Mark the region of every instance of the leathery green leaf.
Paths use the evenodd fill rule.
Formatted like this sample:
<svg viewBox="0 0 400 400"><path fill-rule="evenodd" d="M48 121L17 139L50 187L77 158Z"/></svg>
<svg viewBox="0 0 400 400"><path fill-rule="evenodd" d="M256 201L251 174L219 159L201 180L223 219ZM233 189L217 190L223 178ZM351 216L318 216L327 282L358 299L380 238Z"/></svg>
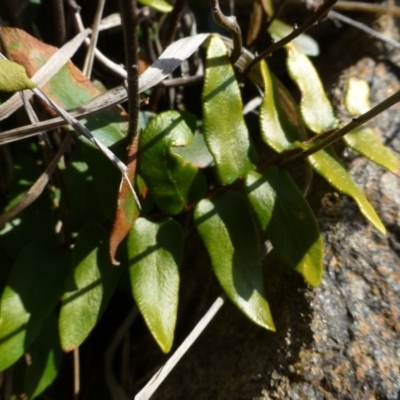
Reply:
<svg viewBox="0 0 400 400"><path fill-rule="evenodd" d="M59 70L48 83L46 87L48 96L66 109L72 109L80 106L95 97L100 93L83 75L70 61ZM90 130L92 134L106 146L111 146L123 139L126 135L128 126L127 123L127 116L120 107L116 106L101 112L80 120ZM86 143L93 146L86 138L80 138Z"/></svg>
<svg viewBox="0 0 400 400"><path fill-rule="evenodd" d="M112 266L109 259L107 242L108 238L108 233L100 224L92 222L84 226L79 233L72 255L72 264L62 301L59 323L60 338L62 347L65 351L69 351L77 347L84 341L98 321L113 292L123 269Z"/></svg>
<svg viewBox="0 0 400 400"><path fill-rule="evenodd" d="M294 39L291 43L292 44L305 54L311 56L319 56L319 47L317 42L313 38L308 35L304 33ZM278 19L274 19L270 25L268 29L270 33L274 40L279 40L291 34L295 27L289 25Z"/></svg>
<svg viewBox="0 0 400 400"><path fill-rule="evenodd" d="M37 86L29 79L23 66L9 60L0 59L0 92L13 92L27 89L31 89Z"/></svg>
<svg viewBox="0 0 400 400"><path fill-rule="evenodd" d="M399 161L396 156L391 150L384 146L372 129L364 125L347 134L344 138L345 143L351 148L369 159L375 163L383 167L397 175L400 173L400 166ZM367 81L352 77L347 82L344 101L346 107L352 116L356 117L366 112L371 108L369 102L370 90Z"/></svg>
<svg viewBox="0 0 400 400"><path fill-rule="evenodd" d="M32 244L23 250L12 269L6 286L3 292L0 302L1 317L0 324L0 371L10 366L20 358L33 342L42 329L44 323L56 306L61 295L67 274L68 260L68 253L55 251L39 241Z"/></svg>
<svg viewBox="0 0 400 400"><path fill-rule="evenodd" d="M236 80L234 71L230 63L227 50L222 40L216 36L211 36L207 50L205 76L202 97L204 121L204 135L207 146L214 159L218 175L222 183L230 184L240 177L245 176L247 172L255 168L253 163L256 159L256 154L247 129L242 113L243 108L239 86Z"/></svg>
<svg viewBox="0 0 400 400"><path fill-rule="evenodd" d="M68 110L81 106L88 101L100 94L100 92L71 61L68 61L53 77L42 89L52 100L65 109ZM40 41L20 29L5 27L2 31L6 45L13 59L18 61L25 69L28 76L33 76L57 50L56 48ZM115 106L81 120L81 121L105 146L111 146L125 137L128 129L128 116L121 107ZM83 142L90 143L87 139L82 138Z"/></svg>
<svg viewBox="0 0 400 400"><path fill-rule="evenodd" d="M394 153L384 146L374 132L372 128L366 126L362 126L354 130L347 134L344 138L345 143L351 148L364 156L370 160L395 174L400 176L400 164L398 159Z"/></svg>
<svg viewBox="0 0 400 400"><path fill-rule="evenodd" d="M320 150L307 158L315 170L329 182L334 187L342 193L348 195L354 199L363 215L382 233L386 235L386 229L377 214L375 210L363 193L354 182L348 173L340 163L325 150Z"/></svg>
<svg viewBox="0 0 400 400"><path fill-rule="evenodd" d="M213 158L209 151L205 142L204 135L201 133L196 132L192 142L189 146L185 147L181 147L173 148L174 152L182 156L185 161L190 163L198 168L205 168L213 165Z"/></svg>
<svg viewBox="0 0 400 400"><path fill-rule="evenodd" d="M63 353L59 341L57 318L52 314L43 327L42 331L33 345L29 349L29 351L31 362L26 368L24 380L24 392L30 400L40 395L48 386L50 386L57 376L61 363Z"/></svg>
<svg viewBox="0 0 400 400"><path fill-rule="evenodd" d="M167 13L173 10L173 6L171 3L164 0L138 0L139 3L145 6L147 6L156 10L160 12Z"/></svg>
<svg viewBox="0 0 400 400"><path fill-rule="evenodd" d="M232 302L248 317L257 324L269 330L275 330L268 303L265 297L260 256L259 241L256 228L253 221L251 211L247 200L239 194L229 191L212 201L206 199L199 202L194 212L195 224L210 257L214 272L222 287Z"/></svg>
<svg viewBox="0 0 400 400"><path fill-rule="evenodd" d="M140 217L135 223L128 237L128 245L129 267L133 296L144 319L151 333L163 352L168 353L172 347L177 316L179 285L179 267L181 262L183 249L183 234L180 226L176 221L169 219L156 223Z"/></svg>
<svg viewBox="0 0 400 400"><path fill-rule="evenodd" d="M246 190L251 204L267 236L276 251L284 262L301 273L307 282L312 286L317 287L321 282L323 271L323 243L315 217L307 202L286 171L275 167L269 167L263 175L251 171L246 178Z"/></svg>
<svg viewBox="0 0 400 400"><path fill-rule="evenodd" d="M139 172L149 189L157 206L166 213L173 215L178 214L189 203L198 201L206 192L206 181L202 172L190 163L184 161L183 157L173 151L173 147L187 146L193 141L193 133L191 128L195 126L195 118L187 113L180 113L176 111L167 111L153 118L139 137L139 147L138 162Z"/></svg>
<svg viewBox="0 0 400 400"><path fill-rule="evenodd" d="M261 73L264 85L264 95L260 109L260 126L263 140L276 151L280 153L291 147L294 142L300 140L300 136L290 123L284 114L282 108L280 107L278 90L275 85L266 63L263 60L260 64Z"/></svg>
<svg viewBox="0 0 400 400"><path fill-rule="evenodd" d="M291 44L285 45L287 52L287 65L289 73L291 77L300 89L302 96L300 106L301 114L305 123L309 129L316 133L321 133L334 128L339 124L335 116L330 102L326 94L318 74L308 57Z"/></svg>
<svg viewBox="0 0 400 400"><path fill-rule="evenodd" d="M345 92L344 99L344 103L346 107L352 116L358 116L368 111L371 107L369 101L370 91L368 83L364 80L354 77L350 77L347 82Z"/></svg>

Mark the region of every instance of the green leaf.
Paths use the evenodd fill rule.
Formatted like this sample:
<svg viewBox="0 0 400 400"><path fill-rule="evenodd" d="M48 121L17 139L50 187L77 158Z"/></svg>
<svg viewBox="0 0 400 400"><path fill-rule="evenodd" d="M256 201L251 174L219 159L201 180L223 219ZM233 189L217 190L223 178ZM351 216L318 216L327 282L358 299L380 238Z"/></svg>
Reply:
<svg viewBox="0 0 400 400"><path fill-rule="evenodd" d="M374 132L372 128L366 126L362 126L345 135L344 140L347 145L370 160L397 175L400 175L400 164L398 159L394 153L391 150L384 146Z"/></svg>
<svg viewBox="0 0 400 400"><path fill-rule="evenodd" d="M61 170L68 200L68 206L73 212L69 217L70 229L74 232L78 232L84 224L95 220L99 222L105 222L107 219L102 207L102 199L95 186L93 176L93 171L90 167L87 162L86 152L84 152L83 147L87 147L82 143L77 143L68 161L67 168Z"/></svg>
<svg viewBox="0 0 400 400"><path fill-rule="evenodd" d="M156 113L149 111L140 111L138 117L138 128L137 128L139 132L145 128L151 120L156 114Z"/></svg>
<svg viewBox="0 0 400 400"><path fill-rule="evenodd" d="M24 248L30 244L37 241L42 241L51 244L55 246L59 244L59 236L55 231L54 227L57 222L57 217L54 207L54 194L49 190L45 189L41 195L29 206L0 228L0 239L1 245L4 250L14 261ZM38 165L38 152L31 149L26 149L24 145L18 147L18 154L13 165L13 170L11 186L9 194L10 201L5 209L7 211L20 201L43 171Z"/></svg>
<svg viewBox="0 0 400 400"><path fill-rule="evenodd" d="M269 167L262 176L255 172L251 172L246 178L246 190L252 206L267 236L276 251L284 262L301 273L309 285L316 287L320 284L323 272L323 242L314 215L307 202L286 171L275 167Z"/></svg>
<svg viewBox="0 0 400 400"><path fill-rule="evenodd" d="M73 109L79 107L100 94L91 82L85 78L83 74L70 62L63 66L60 70L49 82L46 86L46 94L58 104L67 110ZM111 146L123 139L126 135L128 127L126 115L120 107L115 106L89 117L80 120L90 130L93 135L103 143L107 147ZM85 138L81 138L84 142L90 146L95 146Z"/></svg>
<svg viewBox="0 0 400 400"><path fill-rule="evenodd" d="M82 143L77 143L67 165L67 168L61 171L63 177L68 204L69 208L73 211L69 217L69 224L73 232L78 232L82 226L91 221L105 222L107 218L102 206L102 199L96 188L93 177L93 172L85 160L85 153L81 147L86 146Z"/></svg>
<svg viewBox="0 0 400 400"><path fill-rule="evenodd" d="M207 146L214 159L218 175L222 183L229 184L233 183L237 178L245 176L247 172L255 168L253 163L257 160L255 150L250 138L249 133L242 114L242 103L240 90L228 56L228 52L221 38L213 35L210 39L207 51L206 67L202 97L204 121L204 135Z"/></svg>
<svg viewBox="0 0 400 400"><path fill-rule="evenodd" d="M7 368L17 361L33 342L41 330L44 323L57 304L62 292L66 277L69 257L68 253L55 251L42 243L34 243L22 251L11 272L0 301L1 318L0 325L0 370Z"/></svg>
<svg viewBox="0 0 400 400"><path fill-rule="evenodd" d="M229 192L217 198L212 202L208 200L203 200L198 203L194 215L196 227L204 243L211 260L215 275L226 293L233 303L248 317L257 324L269 330L275 330L268 303L265 298L258 236L249 205L244 197L234 192Z"/></svg>
<svg viewBox="0 0 400 400"><path fill-rule="evenodd" d="M103 215L95 219L101 223L105 217L108 220L112 220L115 214L116 194L120 188L121 176L120 172L117 168L113 167L108 158L104 157L103 153L96 148L81 143L82 154L83 160L87 163L88 167L87 175L90 176L90 182L86 190L89 197L87 201L93 209L89 214L90 216L95 209L100 209ZM112 148L113 153L119 158L126 157L126 147L120 142ZM92 205L96 200L99 204ZM89 192L90 189L94 189L92 193Z"/></svg>
<svg viewBox="0 0 400 400"><path fill-rule="evenodd" d="M344 103L346 107L352 116L358 116L369 111L371 107L369 101L370 93L370 89L368 83L364 80L354 77L350 77L347 82L344 97Z"/></svg>
<svg viewBox="0 0 400 400"><path fill-rule="evenodd" d="M167 111L153 118L139 137L139 172L149 189L157 206L166 213L173 215L180 213L187 203L195 202L204 196L206 189L206 181L202 172L189 163L185 162L183 158L174 152L172 148L180 146L188 146L193 140L192 128L195 124L195 119L188 115L174 111Z"/></svg>
<svg viewBox="0 0 400 400"><path fill-rule="evenodd" d="M28 78L24 67L14 62L8 60L0 59L0 92L13 92L27 89L31 89L37 86Z"/></svg>
<svg viewBox="0 0 400 400"><path fill-rule="evenodd" d="M67 110L79 107L100 94L100 92L82 72L69 60L52 78L42 89L48 97ZM33 76L57 50L56 48L40 41L22 30L14 28L4 28L3 32L6 44L11 56L21 64L26 69L28 76ZM121 107L114 106L80 121L106 146L111 146L125 137L128 129L128 120L127 115ZM93 146L87 139L81 138L84 142Z"/></svg>
<svg viewBox="0 0 400 400"><path fill-rule="evenodd" d="M294 39L291 43L294 46L300 51L307 55L312 56L319 56L319 47L317 42L313 38L308 35L304 33ZM274 40L279 40L291 34L295 27L289 25L278 19L274 19L270 25L268 30Z"/></svg>
<svg viewBox="0 0 400 400"><path fill-rule="evenodd" d="M374 132L370 127L364 125L349 133L344 137L344 141L349 147L368 158L375 163L383 167L397 175L400 173L400 164L395 154L382 143ZM369 102L370 89L367 82L357 78L351 77L347 83L344 102L351 115L356 117L366 112L371 108Z"/></svg>
<svg viewBox="0 0 400 400"><path fill-rule="evenodd" d="M63 354L60 344L59 339L57 319L54 315L51 315L44 325L40 334L32 346L30 347L29 352L31 362L26 368L24 380L24 392L31 400L42 393L45 389L51 385L57 376L59 371Z"/></svg>
<svg viewBox="0 0 400 400"><path fill-rule="evenodd" d="M179 288L179 267L181 263L183 248L183 235L181 227L176 221L169 219L157 223L149 221L143 218L138 218L128 237L129 268L133 295L140 311L151 333L163 352L168 353L172 347L177 316Z"/></svg>
<svg viewBox="0 0 400 400"><path fill-rule="evenodd" d="M205 142L204 135L200 133L195 133L193 140L188 147L177 147L172 150L177 154L183 157L183 159L198 168L205 168L213 165L213 158L209 151Z"/></svg>
<svg viewBox="0 0 400 400"><path fill-rule="evenodd" d="M326 94L318 74L308 57L291 44L285 46L288 54L287 61L288 70L291 77L300 89L302 96L300 106L301 114L305 123L309 129L316 133L321 133L337 127L338 122L335 116L330 102Z"/></svg>
<svg viewBox="0 0 400 400"><path fill-rule="evenodd" d="M278 90L266 64L264 60L260 64L261 73L264 85L264 95L260 109L260 126L263 140L276 151L280 153L289 148L292 147L293 143L301 139L298 132L289 121L281 108Z"/></svg>
<svg viewBox="0 0 400 400"><path fill-rule="evenodd" d="M100 318L115 288L123 269L113 267L109 260L107 243L108 233L102 226L94 222L84 226L79 233L72 255L72 266L67 283L65 292L63 296L59 322L60 337L62 347L65 351L69 351L79 346L87 337Z"/></svg>
<svg viewBox="0 0 400 400"><path fill-rule="evenodd" d="M348 173L340 163L325 150L320 150L307 158L315 170L329 182L334 187L342 193L352 197L358 205L361 212L381 233L386 234L386 229L372 206L366 198L362 191L358 188Z"/></svg>
<svg viewBox="0 0 400 400"><path fill-rule="evenodd" d="M156 10L157 11L165 13L172 11L173 7L174 6L170 3L164 0L138 0L139 3L145 6L147 6Z"/></svg>

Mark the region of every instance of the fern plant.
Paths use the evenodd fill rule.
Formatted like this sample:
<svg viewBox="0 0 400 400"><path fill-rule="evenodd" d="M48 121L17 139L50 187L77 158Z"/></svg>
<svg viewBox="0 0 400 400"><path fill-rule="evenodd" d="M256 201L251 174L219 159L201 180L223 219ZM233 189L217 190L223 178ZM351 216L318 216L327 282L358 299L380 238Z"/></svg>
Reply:
<svg viewBox="0 0 400 400"><path fill-rule="evenodd" d="M210 258L214 273L227 297L253 322L269 330L275 329L264 287L262 273L263 245L267 240L284 263L299 272L310 286L317 287L323 278L323 243L316 219L306 197L311 169L321 175L338 191L354 199L363 215L384 235L386 230L373 207L341 164L331 144L343 136L345 144L393 173L399 173L398 160L363 123L382 109L369 110L368 85L357 79L350 79L344 102L353 119L351 123L341 128L313 64L294 42L285 43L288 73L301 92L300 104L296 103L287 89L273 74L264 60L248 70L248 80L260 89L262 97L258 111L259 129L250 131L242 113L243 103L237 67L242 73L255 57L248 52L233 64L230 57L230 42L217 35L204 34L174 42L141 77L140 90L150 89L201 46L206 47L201 119L185 111L169 110L150 116L142 111L143 125L133 144L127 169L133 181L122 180L106 158L85 139L73 142L73 147L49 190L45 190L29 208L21 207L21 199L41 170L35 161L41 157L36 142L27 142L19 147L10 201L0 219L3 225L0 241L5 274L1 293L0 350L0 371L15 365L23 372L23 390L31 399L42 392L57 376L63 352L75 350L82 344L99 321L125 270L129 271L132 295L152 335L163 352L168 353L172 349L178 309L180 271L189 231L196 229ZM79 107L100 93L79 85L75 68L70 64L60 69L48 83L46 96L67 109ZM102 122L96 114L82 122L96 138L122 157L126 151L126 114L118 107L105 112ZM10 30L5 41L14 57L31 44L29 59L38 44L24 34ZM301 186L292 178L287 168L290 164L308 171ZM10 90L30 88L32 83L17 68L7 64L15 72L22 86ZM3 143L22 137L20 130L4 132ZM26 366L22 357L28 353L39 370ZM73 86L79 95L73 96L63 90L66 84ZM65 138L59 160L70 140L70 132L64 132ZM165 2L159 2L157 11L170 12ZM260 142L269 147L269 152L255 144ZM31 77L41 65L31 71L26 63L28 73Z"/></svg>

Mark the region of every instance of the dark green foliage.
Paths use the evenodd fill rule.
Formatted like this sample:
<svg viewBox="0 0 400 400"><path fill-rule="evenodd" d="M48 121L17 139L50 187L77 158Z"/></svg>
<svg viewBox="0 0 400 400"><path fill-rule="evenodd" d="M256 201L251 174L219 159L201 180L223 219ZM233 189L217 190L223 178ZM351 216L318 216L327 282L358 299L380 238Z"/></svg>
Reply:
<svg viewBox="0 0 400 400"><path fill-rule="evenodd" d="M141 211L130 190L119 189L121 175L102 154L84 140L74 141L62 167L34 203L4 223L0 232L1 279L0 372L15 364L21 376L21 392L34 399L57 377L63 352L74 350L84 342L98 323L117 287L124 284L120 277L129 274L132 296L150 332L163 352L168 353L173 345L179 301L180 268L194 227L202 239L216 277L227 296L244 314L261 327L274 331L275 327L264 288L263 263L263 244L268 241L284 264L300 273L309 285L317 287L323 278L323 243L315 217L303 192L285 167L285 154L313 148L313 142L304 140L307 129L318 135L337 128L338 122L315 69L308 57L292 44L286 45L289 74L301 91L301 103L297 105L263 60L252 72L251 79L264 90L258 113L259 128L250 131L242 114L243 104L241 88L224 42L219 35L208 35L202 95L202 119L183 111L170 110L155 114L143 114L137 152L127 161L135 190L140 194ZM335 156L330 147L310 155L301 165L314 169L339 191L353 198L366 218L383 234L386 230L374 209ZM14 161L14 175L8 191L9 201L3 215L20 201L43 171L38 165L41 155L36 145L24 146ZM126 115L117 107L97 118L93 115L86 124L93 125L94 134L122 158L126 160ZM371 146L354 131L344 142L391 172L398 173L398 161L369 130L368 135L377 145ZM58 102L66 107L68 101L59 87L74 85L74 93L83 90L65 68L49 82ZM114 222L113 233L123 225L116 244L111 243L113 257L119 244L119 266L112 265L109 252L111 226ZM345 103L354 117L366 111L352 98L358 92L349 90ZM166 1L142 2L160 11L169 12L172 6ZM38 368L27 367L22 358L28 352ZM268 151L257 149L254 143L261 143ZM83 96L94 97L86 88ZM188 38L182 45L191 46Z"/></svg>

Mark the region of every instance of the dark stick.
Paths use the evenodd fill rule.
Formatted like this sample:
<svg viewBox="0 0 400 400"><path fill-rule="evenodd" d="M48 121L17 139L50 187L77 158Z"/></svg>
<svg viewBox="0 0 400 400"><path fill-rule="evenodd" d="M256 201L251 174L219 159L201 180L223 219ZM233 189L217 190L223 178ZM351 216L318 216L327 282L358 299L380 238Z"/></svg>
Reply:
<svg viewBox="0 0 400 400"><path fill-rule="evenodd" d="M286 156L279 164L283 166L299 159L303 159L332 144L350 132L364 124L387 109L400 101L400 91L397 92L371 109L367 112L356 118L353 118L351 122L344 126L328 134L323 136L322 135L313 137L309 143L317 141L317 143L302 151Z"/></svg>
<svg viewBox="0 0 400 400"><path fill-rule="evenodd" d="M119 0L119 5L123 30L124 36L124 45L126 64L128 88L129 122L129 131L128 136L132 142L136 134L138 122L139 106L138 68L138 19L137 4L136 0Z"/></svg>
<svg viewBox="0 0 400 400"><path fill-rule="evenodd" d="M65 21L64 0L51 0L50 5L51 3L51 8L53 20L53 26L55 37L55 43L58 47L65 43L66 39L66 26Z"/></svg>
<svg viewBox="0 0 400 400"><path fill-rule="evenodd" d="M313 26L318 23L319 20L324 18L327 14L329 10L339 0L328 0L320 6L315 12L311 18L302 25L296 29L294 29L292 33L278 41L274 43L270 46L264 51L255 57L246 67L243 72L243 76L247 75L247 74L254 66L274 52L290 42L297 37L308 30Z"/></svg>
<svg viewBox="0 0 400 400"><path fill-rule="evenodd" d="M170 45L173 41L176 35L177 30L182 16L183 10L186 0L177 0L175 4L174 8L171 13L169 19L168 31L166 36L165 45L166 46Z"/></svg>
<svg viewBox="0 0 400 400"><path fill-rule="evenodd" d="M202 75L195 75L197 76L192 76L179 78L175 78L163 81L157 84L155 87L162 87L166 88L177 87L190 86L198 84L202 82L204 78L204 76Z"/></svg>
<svg viewBox="0 0 400 400"><path fill-rule="evenodd" d="M233 43L233 48L231 56L232 64L239 58L243 51L242 44L242 36L240 27L236 20L235 16L226 17L222 12L219 5L219 0L210 0L210 6L211 4L213 18L216 23L224 28L230 32L232 37Z"/></svg>
<svg viewBox="0 0 400 400"><path fill-rule="evenodd" d="M278 5L275 10L275 11L269 20L268 19L267 25L267 29L271 26L272 22L276 19L279 13L282 9L286 0L280 0L279 4Z"/></svg>

